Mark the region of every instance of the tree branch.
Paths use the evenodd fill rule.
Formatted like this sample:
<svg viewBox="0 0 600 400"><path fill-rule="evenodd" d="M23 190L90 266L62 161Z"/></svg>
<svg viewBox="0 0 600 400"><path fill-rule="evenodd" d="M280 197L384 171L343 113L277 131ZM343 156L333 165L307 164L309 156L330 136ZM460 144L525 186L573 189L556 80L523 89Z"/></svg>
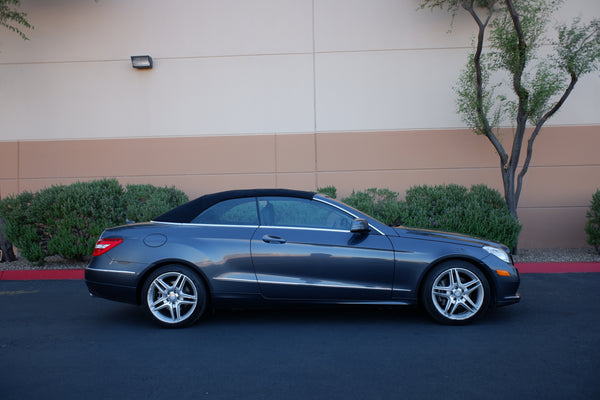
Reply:
<svg viewBox="0 0 600 400"><path fill-rule="evenodd" d="M516 195L518 199L522 189L524 177L528 171L533 152L533 146L534 142L546 121L554 115L559 110L570 94L578 81L578 77L575 73L571 73L571 81L563 94L557 103L546 113L542 117L537 123L531 136L528 141L527 152L525 161L523 167L519 173L517 179Z"/></svg>
<svg viewBox="0 0 600 400"><path fill-rule="evenodd" d="M505 168L508 159L508 155L498 138L494 134L486 114L483 108L483 79L481 63L481 56L483 52L483 45L485 41L485 30L493 15L494 9L493 4L489 5L487 18L483 22L475 10L474 4L474 0L462 2L462 6L472 17L475 21L478 27L478 33L476 50L473 58L476 74L476 97L477 101L476 110L479 117L482 122L485 134L492 144L499 155L502 168Z"/></svg>
<svg viewBox="0 0 600 400"><path fill-rule="evenodd" d="M513 87L520 101L520 106L523 97L527 98L527 92L522 88L521 81L526 61L526 50L527 46L521 24L519 16L515 8L512 0L505 0L505 3L514 26L518 41L518 62L517 69L513 76Z"/></svg>
<svg viewBox="0 0 600 400"><path fill-rule="evenodd" d="M527 46L524 35L519 16L515 8L512 0L505 0L505 4L507 8L517 36L518 44L517 63L513 72L513 87L518 99L518 107L516 120L517 124L509 163L511 168L516 170L519 162L522 144L525 133L528 116L528 109L529 93L522 85L522 78L527 60L526 55ZM518 190L514 192L518 200Z"/></svg>

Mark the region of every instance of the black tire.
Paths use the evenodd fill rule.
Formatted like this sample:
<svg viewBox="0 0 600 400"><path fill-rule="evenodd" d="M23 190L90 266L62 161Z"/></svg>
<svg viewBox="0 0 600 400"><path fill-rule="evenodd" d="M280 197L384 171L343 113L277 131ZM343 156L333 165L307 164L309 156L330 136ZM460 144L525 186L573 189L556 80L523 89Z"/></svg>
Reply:
<svg viewBox="0 0 600 400"><path fill-rule="evenodd" d="M197 321L204 313L207 308L207 292L203 282L196 272L189 268L181 265L167 265L159 268L150 274L144 283L142 293L142 302L145 312L154 322L163 327L172 328L179 328L191 325Z"/></svg>
<svg viewBox="0 0 600 400"><path fill-rule="evenodd" d="M424 307L431 317L442 324L455 325L462 325L470 323L484 315L490 305L491 295L489 283L484 274L476 267L470 263L460 260L448 260L433 268L424 280L421 293L421 301Z"/></svg>

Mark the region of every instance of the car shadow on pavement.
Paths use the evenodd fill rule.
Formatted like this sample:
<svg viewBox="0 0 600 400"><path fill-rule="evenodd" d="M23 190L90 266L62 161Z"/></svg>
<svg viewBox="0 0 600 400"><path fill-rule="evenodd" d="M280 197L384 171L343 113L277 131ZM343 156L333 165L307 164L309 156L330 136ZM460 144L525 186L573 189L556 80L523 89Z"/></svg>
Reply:
<svg viewBox="0 0 600 400"><path fill-rule="evenodd" d="M333 327L347 325L353 326L357 324L376 326L382 324L389 326L395 325L399 327L416 326L441 326L428 316L425 311L418 307L353 306L319 306L293 306L289 308L276 308L264 307L219 309L210 311L191 327L202 329L213 328L217 329L234 327L238 329L243 326L251 327L268 326L289 326L316 325ZM160 329L151 319L147 317L141 307L132 305L106 302L99 312L89 317L99 325L109 324L113 326L136 327L142 329L155 328ZM495 326L504 324L518 317L514 307L509 308L502 307L496 309L492 309L480 319L476 321L471 325L488 325Z"/></svg>
<svg viewBox="0 0 600 400"><path fill-rule="evenodd" d="M303 307L279 308L220 309L204 318L204 323L217 325L248 324L254 325L293 324L318 324L322 325L365 324L428 324L433 323L422 311L415 307L383 307L361 306L307 306Z"/></svg>

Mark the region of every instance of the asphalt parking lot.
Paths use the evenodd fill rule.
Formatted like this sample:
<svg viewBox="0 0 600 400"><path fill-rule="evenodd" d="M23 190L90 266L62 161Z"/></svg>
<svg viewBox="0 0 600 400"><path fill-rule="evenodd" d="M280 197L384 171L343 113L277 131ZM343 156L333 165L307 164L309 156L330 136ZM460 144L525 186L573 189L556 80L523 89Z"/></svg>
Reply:
<svg viewBox="0 0 600 400"><path fill-rule="evenodd" d="M4 399L105 399L109 398L148 399L178 398L183 399L464 399L475 398L498 399L600 399L600 290L600 273L580 273L576 274L530 274L522 276L522 303L496 310L481 321L466 327L439 326L417 309L357 308L330 308L279 310L244 310L220 311L190 328L179 330L158 329L146 319L138 307L88 297L83 281L0 281L0 361L0 396Z"/></svg>

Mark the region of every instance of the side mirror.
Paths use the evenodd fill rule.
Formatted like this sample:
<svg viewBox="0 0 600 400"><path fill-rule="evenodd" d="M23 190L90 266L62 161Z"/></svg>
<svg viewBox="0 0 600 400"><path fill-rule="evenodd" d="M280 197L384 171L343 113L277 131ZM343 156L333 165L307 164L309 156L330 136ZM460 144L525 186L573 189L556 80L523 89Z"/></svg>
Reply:
<svg viewBox="0 0 600 400"><path fill-rule="evenodd" d="M350 231L353 233L368 233L370 230L369 225L366 219L358 218L353 220L351 226Z"/></svg>

